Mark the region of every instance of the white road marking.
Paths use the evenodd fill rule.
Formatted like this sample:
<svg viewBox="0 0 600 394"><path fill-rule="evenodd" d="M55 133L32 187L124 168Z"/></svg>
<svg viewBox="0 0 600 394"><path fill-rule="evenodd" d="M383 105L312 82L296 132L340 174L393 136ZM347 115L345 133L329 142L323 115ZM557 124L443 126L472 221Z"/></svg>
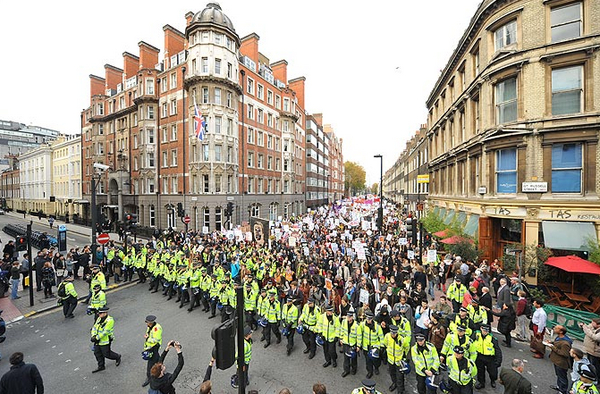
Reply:
<svg viewBox="0 0 600 394"><path fill-rule="evenodd" d="M60 356L64 353L62 352L58 353L58 355Z"/></svg>
<svg viewBox="0 0 600 394"><path fill-rule="evenodd" d="M37 329L39 330L35 330L35 333L37 333L41 330Z"/></svg>
<svg viewBox="0 0 600 394"><path fill-rule="evenodd" d="M69 359L64 362L68 363L72 361L71 360Z"/></svg>

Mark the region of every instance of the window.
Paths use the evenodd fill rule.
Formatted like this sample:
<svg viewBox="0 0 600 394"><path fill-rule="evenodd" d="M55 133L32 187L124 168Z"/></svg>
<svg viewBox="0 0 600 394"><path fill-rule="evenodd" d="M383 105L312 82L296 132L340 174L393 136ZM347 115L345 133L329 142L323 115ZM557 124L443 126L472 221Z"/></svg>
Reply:
<svg viewBox="0 0 600 394"><path fill-rule="evenodd" d="M250 144L254 144L255 141L254 136L254 130L250 128L249 127L247 134L247 142Z"/></svg>
<svg viewBox="0 0 600 394"><path fill-rule="evenodd" d="M260 209L259 205L253 205L251 208L251 213L250 211L251 216L258 217L260 217Z"/></svg>
<svg viewBox="0 0 600 394"><path fill-rule="evenodd" d="M210 188L209 181L209 176L208 174L204 174L202 175L203 181L203 192L205 193L209 193L209 186Z"/></svg>
<svg viewBox="0 0 600 394"><path fill-rule="evenodd" d="M148 162L147 160L148 166L149 167L154 167L154 152L149 152L147 156Z"/></svg>
<svg viewBox="0 0 600 394"><path fill-rule="evenodd" d="M262 109L258 109L258 119L257 119L260 124L264 124L264 111Z"/></svg>
<svg viewBox="0 0 600 394"><path fill-rule="evenodd" d="M155 193L155 188L154 179L152 178L147 180L148 192L151 193ZM102 185L102 184L103 183L99 184Z"/></svg>
<svg viewBox="0 0 600 394"><path fill-rule="evenodd" d="M578 37L582 34L581 2L577 2L568 5L556 7L551 9L550 20L551 18L551 42L553 43Z"/></svg>
<svg viewBox="0 0 600 394"><path fill-rule="evenodd" d="M250 168L254 167L254 153L252 152L248 152L248 164L247 164Z"/></svg>
<svg viewBox="0 0 600 394"><path fill-rule="evenodd" d="M273 105L273 92L269 90L267 90L267 100L268 104Z"/></svg>
<svg viewBox="0 0 600 394"><path fill-rule="evenodd" d="M156 225L156 214L154 205L150 205L149 210L150 227L155 227Z"/></svg>
<svg viewBox="0 0 600 394"><path fill-rule="evenodd" d="M214 43L220 45L222 42L222 34L218 33L214 33Z"/></svg>
<svg viewBox="0 0 600 394"><path fill-rule="evenodd" d="M261 131L257 131L257 145L262 146L264 146L264 133Z"/></svg>
<svg viewBox="0 0 600 394"><path fill-rule="evenodd" d="M177 177L172 177L171 180L171 191L173 194L177 194L178 192L178 181Z"/></svg>
<svg viewBox="0 0 600 394"><path fill-rule="evenodd" d="M231 108L232 106L232 93L228 91L227 94L227 107Z"/></svg>
<svg viewBox="0 0 600 394"><path fill-rule="evenodd" d="M257 97L262 100L264 99L264 89L262 85L258 84L257 85Z"/></svg>
<svg viewBox="0 0 600 394"><path fill-rule="evenodd" d="M154 119L154 107L151 105L150 104L147 108L147 119L152 120Z"/></svg>
<svg viewBox="0 0 600 394"><path fill-rule="evenodd" d="M257 159L257 168L261 169L265 168L263 167L264 163L264 156L262 154L258 154Z"/></svg>
<svg viewBox="0 0 600 394"><path fill-rule="evenodd" d="M273 127L273 116L270 112L267 117L267 123L268 127Z"/></svg>
<svg viewBox="0 0 600 394"><path fill-rule="evenodd" d="M168 106L166 102L163 102L161 108L161 118L163 118L167 116L168 114Z"/></svg>
<svg viewBox="0 0 600 394"><path fill-rule="evenodd" d="M215 145L215 161L218 162L222 161L222 146L220 145Z"/></svg>
<svg viewBox="0 0 600 394"><path fill-rule="evenodd" d="M146 89L146 94L149 95L154 95L154 79L149 79L148 77L145 81Z"/></svg>
<svg viewBox="0 0 600 394"><path fill-rule="evenodd" d="M220 75L221 73L221 59L215 59L215 73L216 75Z"/></svg>
<svg viewBox="0 0 600 394"><path fill-rule="evenodd" d="M516 20L514 20L500 27L494 32L495 46L495 50L498 51L511 45L515 44L517 40L516 36L517 24Z"/></svg>
<svg viewBox="0 0 600 394"><path fill-rule="evenodd" d="M99 124L98 127L98 135L103 135L104 133L104 126L103 124Z"/></svg>
<svg viewBox="0 0 600 394"><path fill-rule="evenodd" d="M231 136L233 133L233 119L228 118L227 121L227 130L225 131L228 133L226 134Z"/></svg>
<svg viewBox="0 0 600 394"><path fill-rule="evenodd" d="M257 181L257 193L263 193L263 188L264 180L262 178L258 178Z"/></svg>
<svg viewBox="0 0 600 394"><path fill-rule="evenodd" d="M171 166L177 166L177 151L178 150L175 149L171 150Z"/></svg>
<svg viewBox="0 0 600 394"><path fill-rule="evenodd" d="M249 78L247 78L247 93L253 95L254 93L254 83L253 79Z"/></svg>
<svg viewBox="0 0 600 394"><path fill-rule="evenodd" d="M517 173L516 169L517 163L517 153L516 149L506 149L497 151L496 158L496 170L497 192L500 193L517 193Z"/></svg>
<svg viewBox="0 0 600 394"><path fill-rule="evenodd" d="M204 144L203 146L202 144L203 156L203 160L204 162L208 162L210 160L209 153L209 146L208 144Z"/></svg>
<svg viewBox="0 0 600 394"><path fill-rule="evenodd" d="M269 204L269 220L273 221L277 220L277 214L278 208L276 203L273 203Z"/></svg>
<svg viewBox="0 0 600 394"><path fill-rule="evenodd" d="M247 115L248 119L254 119L254 109L253 105L247 105Z"/></svg>
<svg viewBox="0 0 600 394"><path fill-rule="evenodd" d="M276 95L275 106L277 109L281 109L281 97L278 95Z"/></svg>
<svg viewBox="0 0 600 394"><path fill-rule="evenodd" d="M233 182L233 177L232 175L228 175L227 178L227 193L229 193L233 192L232 188Z"/></svg>
<svg viewBox="0 0 600 394"><path fill-rule="evenodd" d="M215 93L214 103L220 105L221 103L221 89L219 88L215 88L214 94Z"/></svg>
<svg viewBox="0 0 600 394"><path fill-rule="evenodd" d="M233 67L231 63L228 63L227 66L227 76L228 78L232 78L233 72Z"/></svg>
<svg viewBox="0 0 600 394"><path fill-rule="evenodd" d="M216 207L215 210L215 230L217 231L221 231L222 227L222 208L220 207Z"/></svg>
<svg viewBox="0 0 600 394"><path fill-rule="evenodd" d="M162 153L162 166L163 168L168 166L168 152L164 151Z"/></svg>
<svg viewBox="0 0 600 394"><path fill-rule="evenodd" d="M578 143L571 143L567 144L556 144L552 146L552 182L551 184L553 193L580 193L582 188L582 144Z"/></svg>
<svg viewBox="0 0 600 394"><path fill-rule="evenodd" d="M203 227L205 227L205 230L209 231L210 227L210 209L208 208L203 208Z"/></svg>
<svg viewBox="0 0 600 394"><path fill-rule="evenodd" d="M202 57L201 60L201 72L204 73L208 73L208 57Z"/></svg>
<svg viewBox="0 0 600 394"><path fill-rule="evenodd" d="M177 139L177 125L171 125L171 141L176 141Z"/></svg>
<svg viewBox="0 0 600 394"><path fill-rule="evenodd" d="M154 129L148 129L147 132L147 143L149 144L153 144L155 143L154 136Z"/></svg>
<svg viewBox="0 0 600 394"><path fill-rule="evenodd" d="M517 118L517 93L516 78L511 78L501 82L496 85L496 98L497 118L499 124L515 121Z"/></svg>
<svg viewBox="0 0 600 394"><path fill-rule="evenodd" d="M221 134L222 118L223 117L217 116L215 116L215 134Z"/></svg>
<svg viewBox="0 0 600 394"><path fill-rule="evenodd" d="M175 73L171 73L170 76L170 89L175 89L177 86L177 74Z"/></svg>
<svg viewBox="0 0 600 394"><path fill-rule="evenodd" d="M171 106L170 104L170 115L174 115L177 114L177 101L175 99L170 101Z"/></svg>
<svg viewBox="0 0 600 394"><path fill-rule="evenodd" d="M204 104L208 104L209 102L209 88L207 87L203 87L202 90L202 103Z"/></svg>
<svg viewBox="0 0 600 394"><path fill-rule="evenodd" d="M233 147L229 146L227 148L227 162L230 163L234 163L233 154Z"/></svg>
<svg viewBox="0 0 600 394"><path fill-rule="evenodd" d="M272 170L272 158L273 157L269 156L267 158L267 168L268 170Z"/></svg>
<svg viewBox="0 0 600 394"><path fill-rule="evenodd" d="M555 115L578 113L582 111L583 85L583 66L575 66L552 70L552 114Z"/></svg>

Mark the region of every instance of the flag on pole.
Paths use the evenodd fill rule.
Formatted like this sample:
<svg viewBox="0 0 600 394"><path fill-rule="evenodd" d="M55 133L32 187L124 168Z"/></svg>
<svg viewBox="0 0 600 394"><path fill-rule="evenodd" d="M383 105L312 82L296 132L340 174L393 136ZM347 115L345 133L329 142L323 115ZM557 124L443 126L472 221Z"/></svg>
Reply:
<svg viewBox="0 0 600 394"><path fill-rule="evenodd" d="M200 112L196 103L194 99L195 114L194 115L194 127L196 136L201 142L204 138L206 125L205 119Z"/></svg>

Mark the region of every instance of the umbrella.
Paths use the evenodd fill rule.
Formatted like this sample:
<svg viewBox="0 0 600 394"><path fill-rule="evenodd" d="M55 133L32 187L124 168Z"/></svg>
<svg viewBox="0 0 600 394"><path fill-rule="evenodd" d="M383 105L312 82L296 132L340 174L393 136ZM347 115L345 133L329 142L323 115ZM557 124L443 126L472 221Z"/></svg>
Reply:
<svg viewBox="0 0 600 394"><path fill-rule="evenodd" d="M574 287L574 273L593 274L600 275L600 266L592 262L579 257L574 255L565 256L551 257L545 262L545 264L553 267L558 268L564 271L572 273L572 294Z"/></svg>
<svg viewBox="0 0 600 394"><path fill-rule="evenodd" d="M442 241L439 241L445 244L457 244L462 242L466 242L473 243L473 241L471 239L463 237L456 235L454 235L454 236L440 240Z"/></svg>
<svg viewBox="0 0 600 394"><path fill-rule="evenodd" d="M433 235L440 238L444 238L448 237L448 229L447 229L433 233Z"/></svg>

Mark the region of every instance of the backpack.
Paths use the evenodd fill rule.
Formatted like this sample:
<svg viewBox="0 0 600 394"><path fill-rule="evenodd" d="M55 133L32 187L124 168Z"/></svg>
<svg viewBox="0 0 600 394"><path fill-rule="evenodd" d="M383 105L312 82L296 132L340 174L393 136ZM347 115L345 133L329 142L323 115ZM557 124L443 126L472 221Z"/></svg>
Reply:
<svg viewBox="0 0 600 394"><path fill-rule="evenodd" d="M61 282L61 283L58 287L57 291L57 295L62 298L68 297L67 296L66 290L66 286L65 282Z"/></svg>
<svg viewBox="0 0 600 394"><path fill-rule="evenodd" d="M533 309L531 304L528 300L524 309L523 315L524 314L528 319L532 319Z"/></svg>
<svg viewBox="0 0 600 394"><path fill-rule="evenodd" d="M148 394L162 394L162 392L158 390L150 388L148 390Z"/></svg>

